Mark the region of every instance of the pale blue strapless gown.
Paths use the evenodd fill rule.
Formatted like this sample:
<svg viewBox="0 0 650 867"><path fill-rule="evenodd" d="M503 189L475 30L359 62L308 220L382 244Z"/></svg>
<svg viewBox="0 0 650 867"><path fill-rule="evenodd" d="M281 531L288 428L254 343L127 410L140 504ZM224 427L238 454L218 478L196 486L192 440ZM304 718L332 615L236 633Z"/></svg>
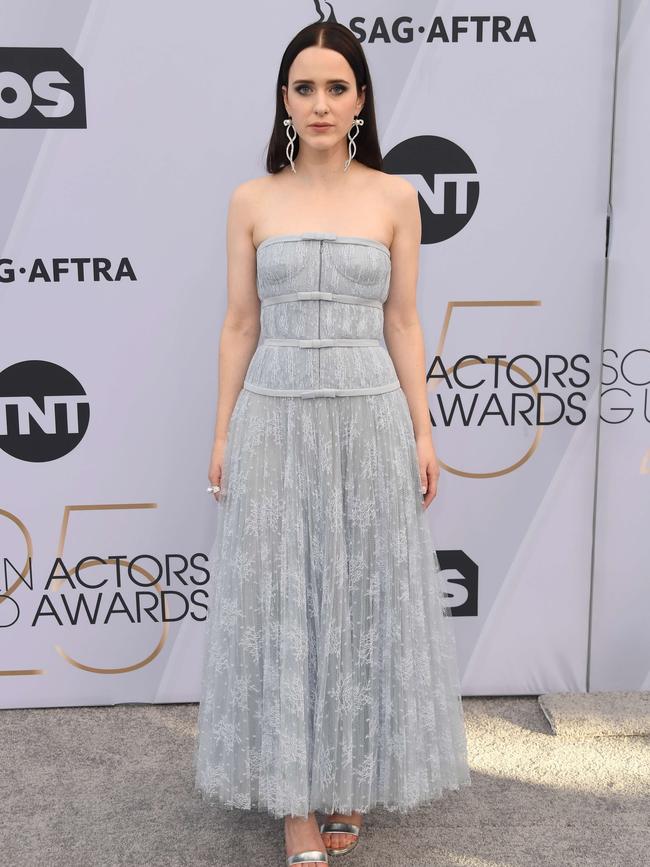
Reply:
<svg viewBox="0 0 650 867"><path fill-rule="evenodd" d="M470 784L454 634L420 488L417 453L407 401L383 338L383 306L389 291L391 260L387 246L367 238L307 232L268 237L257 250L257 283L261 304L261 341L252 358L229 423L222 480L223 498L217 509L216 538L210 554L211 584L194 765L196 789L202 797L227 807L306 816L309 811L366 812L375 806L403 812L441 797L444 791Z"/></svg>

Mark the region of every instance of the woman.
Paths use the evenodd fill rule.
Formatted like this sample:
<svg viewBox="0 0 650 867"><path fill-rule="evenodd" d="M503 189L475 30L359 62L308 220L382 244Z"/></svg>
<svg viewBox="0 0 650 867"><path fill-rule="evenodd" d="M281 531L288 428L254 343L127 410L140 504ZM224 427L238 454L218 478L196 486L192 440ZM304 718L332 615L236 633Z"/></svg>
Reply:
<svg viewBox="0 0 650 867"><path fill-rule="evenodd" d="M308 25L289 44L279 69L275 125L266 161L269 175L237 186L230 201L227 236L229 305L220 341L219 403L209 480L221 508L211 560L213 579L195 757L196 789L206 798L232 808L262 810L284 819L287 864L318 864L357 845L363 814L374 806L406 811L470 783L454 639L425 512L436 493L439 470L432 440L424 375L424 346L415 301L421 228L417 193L406 180L382 172L369 71L359 42L345 26L331 22ZM326 816L319 829L314 811Z"/></svg>

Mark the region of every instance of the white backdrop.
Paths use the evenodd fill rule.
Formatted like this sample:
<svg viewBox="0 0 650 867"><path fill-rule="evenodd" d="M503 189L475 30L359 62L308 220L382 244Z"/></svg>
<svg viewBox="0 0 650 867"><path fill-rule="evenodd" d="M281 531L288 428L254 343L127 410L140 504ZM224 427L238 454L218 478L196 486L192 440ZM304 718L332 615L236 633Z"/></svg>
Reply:
<svg viewBox="0 0 650 867"><path fill-rule="evenodd" d="M6 592L0 599L1 707L196 700L207 590L205 564L220 510L205 490L217 395L217 345L226 299L225 225L227 200L236 184L265 172L263 159L273 117L275 80L282 51L296 31L319 16L314 2L219 7L204 0L100 4L77 0L55 9L42 0L0 5L3 25L0 80L6 88L32 78L33 104L16 117L10 91L0 89L0 141L3 155L0 400L0 541ZM423 224L419 300L430 368L430 403L436 446L443 466L438 497L429 511L437 553L450 581L464 694L523 694L587 688L591 566L605 266L604 249L610 163L617 10L613 0L482 4L483 29L468 19L474 7L456 2L393 4L334 0L335 18L356 30L371 64L385 170L405 175L420 190ZM64 77L87 118L43 117L36 74L54 70ZM609 574L603 580L603 655L615 638L606 617ZM631 629L618 669L630 667L641 642ZM616 506L623 514L630 503L623 493ZM75 563L100 557L75 574ZM161 622L163 593L169 622Z"/></svg>
<svg viewBox="0 0 650 867"><path fill-rule="evenodd" d="M601 424L598 470L590 690L650 690L650 383L650 309L648 252L650 177L647 154L650 149L650 4L626 0L622 8L617 90L612 193L612 214L608 272Z"/></svg>

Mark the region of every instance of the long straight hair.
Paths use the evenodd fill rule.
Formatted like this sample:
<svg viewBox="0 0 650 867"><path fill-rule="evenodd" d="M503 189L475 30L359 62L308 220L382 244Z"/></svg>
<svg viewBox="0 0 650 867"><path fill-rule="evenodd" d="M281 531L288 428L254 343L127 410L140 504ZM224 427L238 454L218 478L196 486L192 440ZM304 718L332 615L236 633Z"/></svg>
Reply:
<svg viewBox="0 0 650 867"><path fill-rule="evenodd" d="M355 159L374 169L382 170L382 158L378 140L372 83L366 58L358 40L348 28L336 21L318 21L307 26L297 33L286 48L281 61L276 86L276 108L273 128L267 149L266 168L269 173L276 173L290 164L286 154L288 140L284 123L286 112L283 99L282 86L288 86L288 72L296 56L307 47L316 46L328 48L339 52L348 62L353 71L358 93L365 84L365 101L359 117L363 118L364 123L355 139L356 150ZM296 135L294 143L293 160L299 152L300 138Z"/></svg>

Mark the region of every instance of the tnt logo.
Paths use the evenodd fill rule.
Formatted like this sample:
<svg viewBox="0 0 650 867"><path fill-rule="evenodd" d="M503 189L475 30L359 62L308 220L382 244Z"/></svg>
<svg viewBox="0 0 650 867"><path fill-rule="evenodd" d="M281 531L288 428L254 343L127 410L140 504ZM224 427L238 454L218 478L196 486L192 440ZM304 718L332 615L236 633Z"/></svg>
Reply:
<svg viewBox="0 0 650 867"><path fill-rule="evenodd" d="M62 48L0 48L0 128L86 128L86 112L83 68Z"/></svg>
<svg viewBox="0 0 650 867"><path fill-rule="evenodd" d="M0 372L0 449L15 458L36 463L55 460L71 452L84 437L89 421L90 407L84 390L80 383L69 371L58 365L43 360L31 360L17 363Z"/></svg>
<svg viewBox="0 0 650 867"><path fill-rule="evenodd" d="M440 242L449 239L463 229L470 220L477 206L479 195L479 181L476 168L468 154L454 142L438 136L422 135L404 141L395 146L384 158L382 167L384 171L401 175L408 179L418 191L422 226L422 243L427 244Z"/></svg>

